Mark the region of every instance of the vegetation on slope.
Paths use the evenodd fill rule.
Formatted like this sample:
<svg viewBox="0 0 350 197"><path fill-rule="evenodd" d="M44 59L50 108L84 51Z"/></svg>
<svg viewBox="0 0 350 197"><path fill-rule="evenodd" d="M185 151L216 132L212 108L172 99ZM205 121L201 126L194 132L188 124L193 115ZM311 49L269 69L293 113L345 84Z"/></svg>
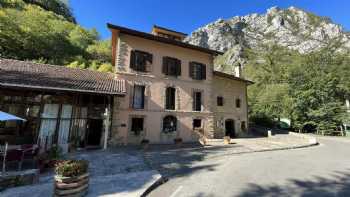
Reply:
<svg viewBox="0 0 350 197"><path fill-rule="evenodd" d="M282 118L289 118L292 122L292 126L298 130L329 131L336 129L344 122L349 121L349 115L346 111L344 104L345 99L350 97L350 84L349 80L350 72L350 57L346 54L336 54L327 48L320 51L305 55L300 54L282 47L271 45L269 46L263 46L265 50L260 51L246 50L245 54L248 60L244 70L246 76L255 81L255 84L249 87L249 102L251 109L250 114L253 121L261 124L268 123L266 120L274 120Z"/></svg>
<svg viewBox="0 0 350 197"><path fill-rule="evenodd" d="M4 58L11 58L15 59L36 61L46 63L62 65L68 65L72 67L86 68L103 71L112 71L110 52L110 42L99 39L98 32L94 29L86 29L77 24L67 5L57 0L0 0L0 56Z"/></svg>

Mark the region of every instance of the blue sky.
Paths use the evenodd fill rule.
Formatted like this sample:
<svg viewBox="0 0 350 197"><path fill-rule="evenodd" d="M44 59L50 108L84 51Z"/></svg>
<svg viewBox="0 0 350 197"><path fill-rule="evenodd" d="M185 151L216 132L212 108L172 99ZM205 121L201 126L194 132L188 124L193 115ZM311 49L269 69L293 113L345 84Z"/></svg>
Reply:
<svg viewBox="0 0 350 197"><path fill-rule="evenodd" d="M343 26L346 30L350 30L350 0L175 0L171 1L163 0L70 0L70 5L79 24L88 28L96 28L104 39L110 37L110 33L106 26L107 21L114 24L131 28L142 31L149 32L154 23L155 24L186 33L190 33L197 28L202 26L219 18L229 18L238 15L244 15L252 13L265 13L268 8L275 6L282 8L293 6L312 12L318 15L330 17L332 21Z"/></svg>

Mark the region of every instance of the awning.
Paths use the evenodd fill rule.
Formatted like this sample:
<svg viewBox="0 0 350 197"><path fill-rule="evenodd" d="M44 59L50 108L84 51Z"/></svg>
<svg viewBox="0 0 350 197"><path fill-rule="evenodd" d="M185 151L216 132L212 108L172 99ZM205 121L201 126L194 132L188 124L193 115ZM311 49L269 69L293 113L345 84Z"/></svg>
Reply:
<svg viewBox="0 0 350 197"><path fill-rule="evenodd" d="M15 120L26 121L26 120L11 114L0 111L0 121L4 121Z"/></svg>

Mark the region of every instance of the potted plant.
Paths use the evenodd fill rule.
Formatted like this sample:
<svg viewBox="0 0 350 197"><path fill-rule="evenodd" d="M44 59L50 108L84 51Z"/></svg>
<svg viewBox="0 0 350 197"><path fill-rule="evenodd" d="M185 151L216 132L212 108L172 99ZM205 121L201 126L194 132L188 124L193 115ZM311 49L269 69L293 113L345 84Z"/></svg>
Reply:
<svg viewBox="0 0 350 197"><path fill-rule="evenodd" d="M55 172L55 185L54 196L84 196L87 194L89 181L88 162L84 160L67 160L56 163Z"/></svg>
<svg viewBox="0 0 350 197"><path fill-rule="evenodd" d="M147 150L149 146L149 140L147 139L142 139L141 141L141 145L144 150Z"/></svg>
<svg viewBox="0 0 350 197"><path fill-rule="evenodd" d="M177 146L181 146L183 141L182 138L178 137L174 139L174 142Z"/></svg>
<svg viewBox="0 0 350 197"><path fill-rule="evenodd" d="M40 173L42 173L46 170L45 169L49 162L48 154L45 152L40 154L37 157L37 163Z"/></svg>
<svg viewBox="0 0 350 197"><path fill-rule="evenodd" d="M224 144L230 144L231 139L230 136L224 136Z"/></svg>
<svg viewBox="0 0 350 197"><path fill-rule="evenodd" d="M55 167L57 162L61 159L62 155L62 151L60 147L55 145L51 147L48 152L48 156L49 160L48 165L49 168L53 168Z"/></svg>

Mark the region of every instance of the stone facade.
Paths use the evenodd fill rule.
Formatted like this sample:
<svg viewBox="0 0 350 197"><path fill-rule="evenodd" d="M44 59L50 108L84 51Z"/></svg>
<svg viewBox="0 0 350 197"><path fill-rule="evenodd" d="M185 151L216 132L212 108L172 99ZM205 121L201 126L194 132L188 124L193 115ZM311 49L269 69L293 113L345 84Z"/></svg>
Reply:
<svg viewBox="0 0 350 197"><path fill-rule="evenodd" d="M247 130L248 117L247 104L247 83L245 82L229 79L222 77L216 76L214 75L212 87L213 87L212 96L212 101L214 120L214 138L221 138L225 136L225 120L234 120L234 130L237 137L243 136ZM217 97L223 97L223 105L218 107L217 103ZM240 100L240 107L236 106L236 100Z"/></svg>
<svg viewBox="0 0 350 197"><path fill-rule="evenodd" d="M126 97L115 97L114 102L112 120L112 127L109 143L114 145L138 144L144 139L156 144L174 143L174 138L181 138L183 142L191 142L196 141L203 135L208 138L214 138L216 133L214 130L216 121L213 109L213 95L216 95L216 89L224 86L230 90L239 86L238 90L233 90L234 95L240 96L242 100L246 100L245 93L246 83L233 83L233 86L228 85L217 84L212 80L216 78L214 75L213 64L214 55L207 52L165 43L142 37L119 32L112 29L112 44L116 78L125 80L126 84ZM143 51L152 54L152 63L147 64L147 72L141 72L131 68L130 64L131 54L133 50ZM166 75L162 72L163 57L171 57L176 58L181 61L181 73L178 77ZM198 62L206 65L206 76L204 80L195 80L190 77L189 66L190 62ZM140 85L144 87L144 108L135 110L132 106L135 85ZM165 93L168 87L175 88L175 110L170 110L165 109L166 98ZM165 117L170 116L176 117L176 131L170 132L164 132L163 126ZM193 96L195 91L200 91L202 96L201 107L200 111L193 111ZM143 128L141 132L136 134L132 129L132 119L143 118ZM225 113L232 115L230 117L236 120L237 118L233 110L229 110ZM242 109L240 115L245 116L239 120L246 120L246 113L246 109ZM200 120L200 127L194 131L194 125L196 120ZM232 79L221 79L225 81L232 81ZM230 93L224 96L231 96Z"/></svg>

